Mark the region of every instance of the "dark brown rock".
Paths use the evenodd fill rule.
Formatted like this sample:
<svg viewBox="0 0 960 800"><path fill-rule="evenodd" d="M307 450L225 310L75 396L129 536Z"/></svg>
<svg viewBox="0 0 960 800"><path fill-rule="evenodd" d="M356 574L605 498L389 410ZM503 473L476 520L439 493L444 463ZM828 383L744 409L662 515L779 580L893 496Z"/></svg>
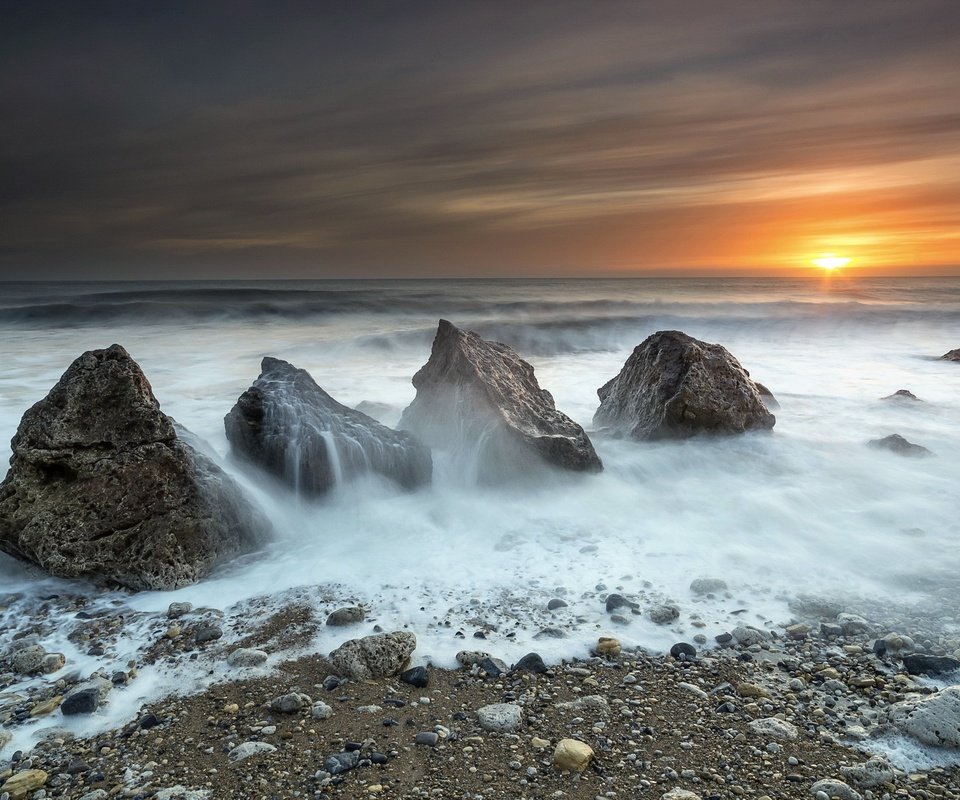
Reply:
<svg viewBox="0 0 960 800"><path fill-rule="evenodd" d="M888 396L880 398L885 401L899 401L922 402L919 398L910 391L906 389L901 389Z"/></svg>
<svg viewBox="0 0 960 800"><path fill-rule="evenodd" d="M242 495L236 483L183 437L192 437L163 414L141 369L122 347L114 345L108 349L86 352L75 361L48 395L26 412L13 440L10 470L0 488L0 549L60 577L113 581L135 589L172 589L192 583L207 574L219 561L254 548L270 529L267 520Z"/></svg>
<svg viewBox="0 0 960 800"><path fill-rule="evenodd" d="M931 455L931 451L925 447L910 442L902 436L898 434L894 434L883 438L869 441L868 445L875 448L888 450L899 455L910 456L914 457Z"/></svg>
<svg viewBox="0 0 960 800"><path fill-rule="evenodd" d="M782 407L771 391L764 385L758 382L754 382L755 385L766 408L770 410L778 410Z"/></svg>
<svg viewBox="0 0 960 800"><path fill-rule="evenodd" d="M941 360L951 361L956 362L960 362L960 348L957 348L948 352L941 357Z"/></svg>
<svg viewBox="0 0 960 800"><path fill-rule="evenodd" d="M340 404L315 383L310 374L282 360L267 357L263 359L260 375L225 418L226 435L236 453L278 477L296 491L309 495L320 495L330 490L337 482L371 472L382 475L409 489L429 483L432 475L432 460L429 450L408 432L391 430L365 414Z"/></svg>
<svg viewBox="0 0 960 800"><path fill-rule="evenodd" d="M484 483L499 483L523 477L545 464L571 471L596 471L602 469L602 464L583 428L557 409L550 393L540 388L532 366L507 345L485 340L475 333L461 330L445 320L440 320L430 358L412 379L418 394L402 415L400 427L414 432L434 448L451 450L475 469L477 479Z"/></svg>
<svg viewBox="0 0 960 800"><path fill-rule="evenodd" d="M687 437L701 432L728 434L773 427L776 419L767 409L758 386L734 357L723 346L702 342L678 331L660 331L650 336L635 349L618 375L598 390L601 404L594 418L594 423L614 432L640 440Z"/></svg>

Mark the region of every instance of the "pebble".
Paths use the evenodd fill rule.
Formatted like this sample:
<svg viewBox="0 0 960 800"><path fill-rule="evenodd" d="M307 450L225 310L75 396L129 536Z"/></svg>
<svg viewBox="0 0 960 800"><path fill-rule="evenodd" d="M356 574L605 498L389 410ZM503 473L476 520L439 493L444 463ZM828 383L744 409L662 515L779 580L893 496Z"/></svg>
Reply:
<svg viewBox="0 0 960 800"><path fill-rule="evenodd" d="M766 739L777 741L796 741L799 736L799 732L796 726L791 723L774 717L751 720L748 724L748 726L752 732Z"/></svg>
<svg viewBox="0 0 960 800"><path fill-rule="evenodd" d="M680 642L674 644L670 649L670 655L674 658L680 660L692 660L696 658L697 651L693 645L685 642Z"/></svg>
<svg viewBox="0 0 960 800"><path fill-rule="evenodd" d="M364 621L365 617L365 613L364 609L358 606L351 606L338 609L331 613L327 618L326 625L333 627L342 627L360 623Z"/></svg>
<svg viewBox="0 0 960 800"><path fill-rule="evenodd" d="M824 779L818 781L811 786L809 793L817 797L822 794L831 800L862 800L861 794L854 790L849 785L842 781L834 779Z"/></svg>
<svg viewBox="0 0 960 800"><path fill-rule="evenodd" d="M205 624L198 627L194 634L194 639L196 643L204 643L222 638L223 632L219 626L211 624Z"/></svg>
<svg viewBox="0 0 960 800"><path fill-rule="evenodd" d="M436 746L439 740L439 735L432 731L424 731L416 734L415 739L415 744L433 747Z"/></svg>
<svg viewBox="0 0 960 800"><path fill-rule="evenodd" d="M261 650L249 648L238 648L230 653L227 659L227 664L232 667L237 668L247 668L260 666L266 663L268 659L268 654Z"/></svg>
<svg viewBox="0 0 960 800"><path fill-rule="evenodd" d="M427 668L423 666L417 666L400 673L399 680L402 682L418 688L426 688L429 683L429 676Z"/></svg>
<svg viewBox="0 0 960 800"><path fill-rule="evenodd" d="M177 619L184 616L192 611L193 605L189 602L173 602L168 606L167 615L168 619Z"/></svg>
<svg viewBox="0 0 960 800"><path fill-rule="evenodd" d="M514 671L522 671L537 674L547 673L548 669L541 656L534 651L523 656L513 667Z"/></svg>

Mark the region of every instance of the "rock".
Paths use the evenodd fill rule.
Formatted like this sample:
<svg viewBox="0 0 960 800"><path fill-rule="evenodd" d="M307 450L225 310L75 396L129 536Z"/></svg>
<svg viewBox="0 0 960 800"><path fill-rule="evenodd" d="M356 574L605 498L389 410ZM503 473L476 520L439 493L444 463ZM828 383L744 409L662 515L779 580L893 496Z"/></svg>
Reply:
<svg viewBox="0 0 960 800"><path fill-rule="evenodd" d="M751 732L769 741L796 741L799 736L799 732L796 726L791 723L779 719L775 717L771 717L752 720L747 724Z"/></svg>
<svg viewBox="0 0 960 800"><path fill-rule="evenodd" d="M531 652L522 657L513 667L513 671L531 672L529 673L540 674L546 673L548 669L540 655L535 652Z"/></svg>
<svg viewBox="0 0 960 800"><path fill-rule="evenodd" d="M47 675L57 672L65 666L66 659L63 653L49 653L44 656L41 665L40 673Z"/></svg>
<svg viewBox="0 0 960 800"><path fill-rule="evenodd" d="M637 604L630 601L622 595L613 593L607 596L605 600L605 608L607 613L610 613L620 608L627 608L632 609L637 608Z"/></svg>
<svg viewBox="0 0 960 800"><path fill-rule="evenodd" d="M568 607L568 604L563 600L558 598L554 598L549 601L547 605L547 609L552 611L555 610Z"/></svg>
<svg viewBox="0 0 960 800"><path fill-rule="evenodd" d="M951 686L932 695L919 698L914 697L891 706L887 712L888 720L903 732L926 744L934 746L960 748L960 686Z"/></svg>
<svg viewBox="0 0 960 800"><path fill-rule="evenodd" d="M311 716L316 719L328 719L333 715L333 711L332 707L322 701L316 701L311 708Z"/></svg>
<svg viewBox="0 0 960 800"><path fill-rule="evenodd" d="M879 757L874 757L860 764L839 767L845 778L861 789L871 789L894 780L896 772L887 761Z"/></svg>
<svg viewBox="0 0 960 800"><path fill-rule="evenodd" d="M430 446L440 450L452 450L456 459L482 484L500 484L528 477L532 471L545 464L571 471L599 471L602 464L583 428L557 409L549 392L540 388L531 365L522 359L508 345L485 341L475 333L460 330L446 320L440 320L429 361L412 378L417 391L416 397L403 413L399 426L418 435Z"/></svg>
<svg viewBox="0 0 960 800"><path fill-rule="evenodd" d="M6 780L0 788L0 793L8 793L11 800L24 800L33 792L45 786L49 777L47 772L37 769L26 769L14 774Z"/></svg>
<svg viewBox="0 0 960 800"><path fill-rule="evenodd" d="M691 791L677 787L676 787L661 795L661 800L701 800L701 796Z"/></svg>
<svg viewBox="0 0 960 800"><path fill-rule="evenodd" d="M888 396L880 398L885 401L898 401L921 402L917 396L907 389L901 389Z"/></svg>
<svg viewBox="0 0 960 800"><path fill-rule="evenodd" d="M100 691L95 687L86 687L77 689L69 693L64 699L60 706L62 714L67 715L88 714L96 711L100 703Z"/></svg>
<svg viewBox="0 0 960 800"><path fill-rule="evenodd" d="M903 659L904 668L911 675L941 675L950 673L960 669L960 661L954 658L942 656L934 656L916 653L905 655Z"/></svg>
<svg viewBox="0 0 960 800"><path fill-rule="evenodd" d="M268 659L268 654L261 650L249 648L238 648L230 653L227 659L228 665L235 668L247 668L260 666L266 663Z"/></svg>
<svg viewBox="0 0 960 800"><path fill-rule="evenodd" d="M556 708L560 711L568 714L581 715L587 714L597 716L605 716L609 714L609 704L606 698L600 695L587 695L571 701L557 703Z"/></svg>
<svg viewBox="0 0 960 800"><path fill-rule="evenodd" d="M41 671L46 652L42 646L38 645L31 645L19 649L15 651L11 658L11 666L14 672L26 675L37 673Z"/></svg>
<svg viewBox="0 0 960 800"><path fill-rule="evenodd" d="M344 752L335 754L325 759L324 764L324 769L333 776L339 775L351 770L358 766L360 759L360 753L358 749L354 751Z"/></svg>
<svg viewBox="0 0 960 800"><path fill-rule="evenodd" d="M589 764L594 754L590 746L580 741L568 738L560 740L555 749L553 756L553 766L559 771L567 771L582 772Z"/></svg>
<svg viewBox="0 0 960 800"><path fill-rule="evenodd" d="M767 409L772 410L778 410L782 407L771 391L764 385L758 382L754 382L762 401Z"/></svg>
<svg viewBox="0 0 960 800"><path fill-rule="evenodd" d="M870 633L874 626L866 619L861 616L850 613L841 613L837 615L837 622L842 627L844 635L851 636Z"/></svg>
<svg viewBox="0 0 960 800"><path fill-rule="evenodd" d="M520 706L510 703L499 703L485 706L477 710L478 723L483 730L497 732L512 732L520 725L522 717L522 711Z"/></svg>
<svg viewBox="0 0 960 800"><path fill-rule="evenodd" d="M339 403L323 390L307 372L279 359L267 357L262 360L260 375L224 419L226 435L235 453L264 469L298 492L307 495L323 495L338 483L371 472L388 478L408 490L430 483L433 460L428 449L407 432L391 430L367 415Z"/></svg>
<svg viewBox="0 0 960 800"><path fill-rule="evenodd" d="M944 354L940 359L941 360L951 361L956 362L960 362L960 348L951 350Z"/></svg>
<svg viewBox="0 0 960 800"><path fill-rule="evenodd" d="M611 637L599 637L597 645L595 649L597 655L609 657L615 657L620 655L621 651L621 644L618 639Z"/></svg>
<svg viewBox="0 0 960 800"><path fill-rule="evenodd" d="M729 587L724 580L715 578L697 578L691 582L689 589L693 594L703 596L701 595L713 594L726 591Z"/></svg>
<svg viewBox="0 0 960 800"><path fill-rule="evenodd" d="M490 657L490 654L482 651L470 651L464 650L457 653L455 658L460 668L469 669L475 665L479 665L483 660Z"/></svg>
<svg viewBox="0 0 960 800"><path fill-rule="evenodd" d="M336 627L347 626L363 622L365 615L364 609L358 606L352 606L338 609L331 613L327 618L326 625Z"/></svg>
<svg viewBox="0 0 960 800"><path fill-rule="evenodd" d="M684 642L680 642L674 644L670 649L670 655L674 658L680 660L685 660L689 661L695 659L697 654L696 648L691 644Z"/></svg>
<svg viewBox="0 0 960 800"><path fill-rule="evenodd" d="M256 755L276 752L277 748L269 743L257 741L250 741L240 744L229 751L228 756L229 760L235 762L239 762Z"/></svg>
<svg viewBox="0 0 960 800"><path fill-rule="evenodd" d="M489 677L496 678L507 673L509 669L505 662L499 658L489 657L485 657L478 665Z"/></svg>
<svg viewBox="0 0 960 800"><path fill-rule="evenodd" d="M764 642L769 638L767 633L758 629L747 626L739 626L732 631L733 638L741 647L749 647Z"/></svg>
<svg viewBox="0 0 960 800"><path fill-rule="evenodd" d="M659 331L637 346L618 375L598 390L601 405L594 417L594 424L638 440L688 437L700 432L721 433L739 433L754 429L772 429L776 419L766 408L757 386L737 360L722 346L699 341L679 331Z"/></svg>
<svg viewBox="0 0 960 800"><path fill-rule="evenodd" d="M133 589L173 589L196 582L222 560L257 547L271 527L264 516L245 499L238 485L197 448L197 440L163 414L142 371L121 346L114 345L108 349L87 352L74 361L48 395L25 413L12 443L11 467L0 489L0 550L36 565L58 577L110 580Z"/></svg>
<svg viewBox="0 0 960 800"><path fill-rule="evenodd" d="M188 602L175 602L168 605L167 617L170 619L177 619L184 616L192 611L193 607L192 603Z"/></svg>
<svg viewBox="0 0 960 800"><path fill-rule="evenodd" d="M423 666L418 666L407 670L401 673L399 677L401 681L417 688L426 688L429 683L429 676L427 668Z"/></svg>
<svg viewBox="0 0 960 800"><path fill-rule="evenodd" d="M293 713L305 708L311 706L313 702L311 698L305 694L296 692L291 692L284 695L277 697L270 701L269 706L271 710L281 713Z"/></svg>
<svg viewBox="0 0 960 800"><path fill-rule="evenodd" d="M405 668L416 646L416 638L414 634L406 631L398 631L390 633L378 634L347 641L330 654L330 663L340 675L356 680L360 680L397 675Z"/></svg>
<svg viewBox="0 0 960 800"><path fill-rule="evenodd" d="M677 685L680 689L696 696L702 700L706 700L709 699L709 695L702 688L687 682L679 682Z"/></svg>
<svg viewBox="0 0 960 800"><path fill-rule="evenodd" d="M741 682L737 687L737 693L740 697L749 698L770 698L772 694L766 689L756 684L748 682Z"/></svg>
<svg viewBox="0 0 960 800"><path fill-rule="evenodd" d="M30 711L30 716L35 717L44 716L51 713L58 708L63 700L62 695L57 695L46 700L36 704Z"/></svg>
<svg viewBox="0 0 960 800"><path fill-rule="evenodd" d="M876 449L883 449L888 450L898 455L914 457L920 457L933 454L930 450L925 447L910 442L902 436L898 434L893 434L886 437L869 441L868 445Z"/></svg>
<svg viewBox="0 0 960 800"><path fill-rule="evenodd" d="M430 731L416 733L415 740L415 744L433 747L438 743L439 737L437 733Z"/></svg>
<svg viewBox="0 0 960 800"><path fill-rule="evenodd" d="M216 640L222 637L223 633L222 629L218 626L213 624L203 624L198 626L194 633L194 639L197 644Z"/></svg>
<svg viewBox="0 0 960 800"><path fill-rule="evenodd" d="M823 792L828 798L839 800L862 800L862 796L848 785L842 781L834 779L824 779L816 782L810 788L809 793L816 796L819 792Z"/></svg>
<svg viewBox="0 0 960 800"><path fill-rule="evenodd" d="M680 613L679 609L675 606L670 605L654 606L647 610L647 614L651 621L659 625L667 625L679 619Z"/></svg>
<svg viewBox="0 0 960 800"><path fill-rule="evenodd" d="M801 641L809 637L812 630L811 626L804 623L796 623L785 628L785 632L789 638L797 641Z"/></svg>

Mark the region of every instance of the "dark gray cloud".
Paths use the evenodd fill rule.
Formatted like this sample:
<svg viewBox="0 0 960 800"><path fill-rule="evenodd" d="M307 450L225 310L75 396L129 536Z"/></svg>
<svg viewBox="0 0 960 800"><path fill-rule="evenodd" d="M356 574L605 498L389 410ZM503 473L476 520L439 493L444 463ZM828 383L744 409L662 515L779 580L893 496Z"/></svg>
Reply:
<svg viewBox="0 0 960 800"><path fill-rule="evenodd" d="M959 262L955 220L960 219L960 5L953 2L751 2L614 3L436 3L22 4L11 10L0 37L0 105L7 123L0 128L0 268L5 276L55 276L491 274L595 272L677 266L784 266L821 249L849 248L861 261L879 264Z"/></svg>

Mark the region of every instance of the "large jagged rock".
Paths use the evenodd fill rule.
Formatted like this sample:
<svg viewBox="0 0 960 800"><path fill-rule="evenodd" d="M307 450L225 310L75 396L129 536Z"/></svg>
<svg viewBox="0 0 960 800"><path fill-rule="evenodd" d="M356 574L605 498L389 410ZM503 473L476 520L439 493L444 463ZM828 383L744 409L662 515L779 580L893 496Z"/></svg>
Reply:
<svg viewBox="0 0 960 800"><path fill-rule="evenodd" d="M339 482L369 472L380 474L409 489L429 483L432 475L431 452L410 433L390 429L365 414L340 404L315 383L310 374L282 360L268 357L263 359L259 378L241 397L225 419L226 435L235 452L273 474L297 491L309 495L322 495Z"/></svg>
<svg viewBox="0 0 960 800"><path fill-rule="evenodd" d="M329 661L336 674L355 680L365 680L399 675L408 665L412 654L416 648L416 635L407 631L394 631L346 641L330 654Z"/></svg>
<svg viewBox="0 0 960 800"><path fill-rule="evenodd" d="M761 390L735 358L722 346L703 342L678 331L659 331L636 347L619 374L597 391L602 404L593 418L596 425L639 440L688 437L701 432L733 434L755 429L771 429L775 423L775 417L765 406Z"/></svg>
<svg viewBox="0 0 960 800"><path fill-rule="evenodd" d="M114 581L134 589L174 589L197 581L221 560L256 547L270 528L267 520L242 495L236 483L183 437L191 436L163 414L141 369L122 347L116 344L107 349L87 352L74 361L48 395L25 413L12 443L11 467L0 489L0 550L36 565L59 577Z"/></svg>
<svg viewBox="0 0 960 800"><path fill-rule="evenodd" d="M960 347L947 352L942 356L940 360L943 360L956 362L960 362Z"/></svg>
<svg viewBox="0 0 960 800"><path fill-rule="evenodd" d="M418 394L402 415L400 427L414 432L432 447L453 452L484 483L499 483L512 480L546 464L572 471L596 471L602 469L602 464L583 428L557 409L550 393L540 388L532 366L507 345L486 341L475 333L461 330L445 320L440 320L429 361L412 378Z"/></svg>
<svg viewBox="0 0 960 800"><path fill-rule="evenodd" d="M940 747L960 748L960 686L951 686L932 695L921 697L913 697L888 707L887 716L890 723L904 733L917 739L925 744Z"/></svg>

